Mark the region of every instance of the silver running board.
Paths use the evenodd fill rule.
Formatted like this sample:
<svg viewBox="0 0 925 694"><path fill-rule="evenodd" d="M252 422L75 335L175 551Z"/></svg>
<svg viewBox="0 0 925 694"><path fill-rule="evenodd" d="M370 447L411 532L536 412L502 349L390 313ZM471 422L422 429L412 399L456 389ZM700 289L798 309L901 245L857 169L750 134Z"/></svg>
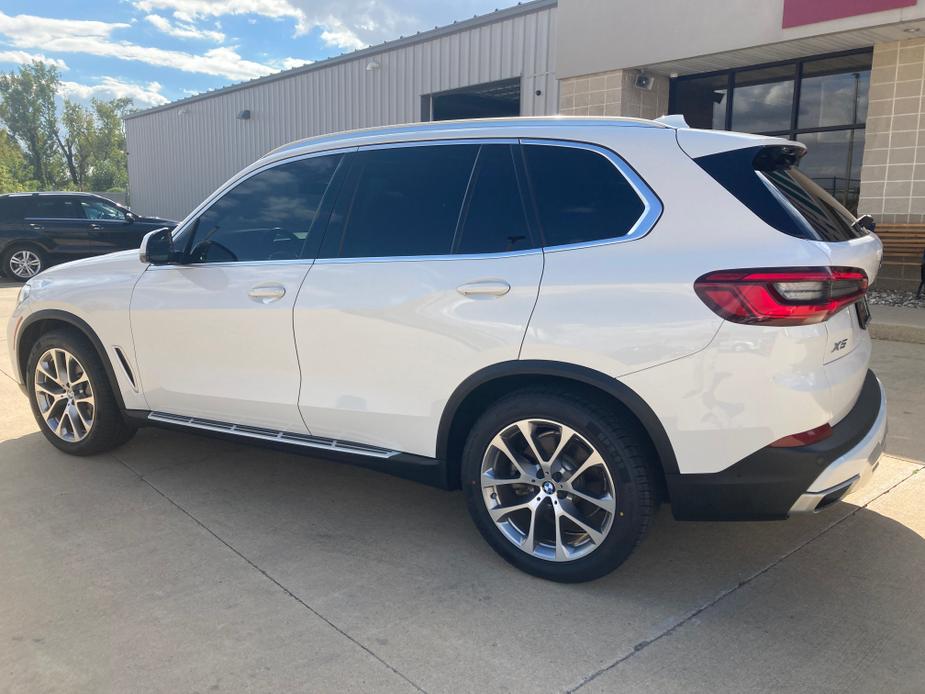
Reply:
<svg viewBox="0 0 925 694"><path fill-rule="evenodd" d="M153 422L162 422L197 429L273 442L282 443L320 450L353 454L385 459L398 455L398 451L304 434L277 431L246 425L240 425L160 412L150 412L147 419Z"/></svg>

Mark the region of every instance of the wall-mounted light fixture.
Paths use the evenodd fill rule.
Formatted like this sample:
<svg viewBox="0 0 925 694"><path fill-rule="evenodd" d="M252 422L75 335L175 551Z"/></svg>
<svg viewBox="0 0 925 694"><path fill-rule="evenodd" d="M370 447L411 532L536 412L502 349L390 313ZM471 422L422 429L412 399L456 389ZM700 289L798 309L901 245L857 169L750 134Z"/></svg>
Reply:
<svg viewBox="0 0 925 694"><path fill-rule="evenodd" d="M366 71L374 71L379 70L381 66L380 63L375 60L370 60L365 67Z"/></svg>
<svg viewBox="0 0 925 694"><path fill-rule="evenodd" d="M240 120L251 120L251 110L247 109L243 109L237 114L236 118Z"/></svg>

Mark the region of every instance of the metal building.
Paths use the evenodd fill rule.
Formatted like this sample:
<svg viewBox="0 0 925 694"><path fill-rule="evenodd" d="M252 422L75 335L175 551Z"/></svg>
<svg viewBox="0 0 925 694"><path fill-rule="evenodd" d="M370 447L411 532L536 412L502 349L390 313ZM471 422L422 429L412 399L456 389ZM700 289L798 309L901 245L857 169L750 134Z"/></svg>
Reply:
<svg viewBox="0 0 925 694"><path fill-rule="evenodd" d="M554 72L557 0L534 1L348 54L139 112L126 118L131 206L141 212L179 219L234 173L277 146L299 138L350 129L423 120L490 115L544 115L558 113L558 83Z"/></svg>

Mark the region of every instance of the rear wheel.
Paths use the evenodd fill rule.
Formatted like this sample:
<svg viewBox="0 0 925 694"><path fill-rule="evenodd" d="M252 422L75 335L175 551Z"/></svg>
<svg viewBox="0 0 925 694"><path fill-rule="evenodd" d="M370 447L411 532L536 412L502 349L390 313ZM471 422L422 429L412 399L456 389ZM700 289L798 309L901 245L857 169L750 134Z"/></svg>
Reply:
<svg viewBox="0 0 925 694"><path fill-rule="evenodd" d="M605 575L623 563L647 532L655 507L652 453L637 428L621 420L618 413L592 400L566 394L530 390L518 392L495 403L475 424L465 446L461 471L469 510L482 535L500 555L517 567L536 576L560 582L588 581Z"/></svg>
<svg viewBox="0 0 925 694"><path fill-rule="evenodd" d="M58 448L73 455L89 455L109 450L129 440L136 430L124 420L97 352L84 337L68 331L54 331L40 337L29 354L26 376L33 413L44 436Z"/></svg>
<svg viewBox="0 0 925 694"><path fill-rule="evenodd" d="M12 279L25 282L46 268L46 259L44 253L35 247L18 245L9 249L3 254L2 265L3 273Z"/></svg>

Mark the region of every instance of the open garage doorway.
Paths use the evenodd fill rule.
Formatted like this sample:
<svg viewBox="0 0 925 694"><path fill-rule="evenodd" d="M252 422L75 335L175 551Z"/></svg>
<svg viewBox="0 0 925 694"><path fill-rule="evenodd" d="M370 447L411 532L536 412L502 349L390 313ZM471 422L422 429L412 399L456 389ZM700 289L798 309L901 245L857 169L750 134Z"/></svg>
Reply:
<svg viewBox="0 0 925 694"><path fill-rule="evenodd" d="M422 113L424 118L435 121L442 120L494 117L512 117L520 115L520 78L511 79L476 85L423 96Z"/></svg>

